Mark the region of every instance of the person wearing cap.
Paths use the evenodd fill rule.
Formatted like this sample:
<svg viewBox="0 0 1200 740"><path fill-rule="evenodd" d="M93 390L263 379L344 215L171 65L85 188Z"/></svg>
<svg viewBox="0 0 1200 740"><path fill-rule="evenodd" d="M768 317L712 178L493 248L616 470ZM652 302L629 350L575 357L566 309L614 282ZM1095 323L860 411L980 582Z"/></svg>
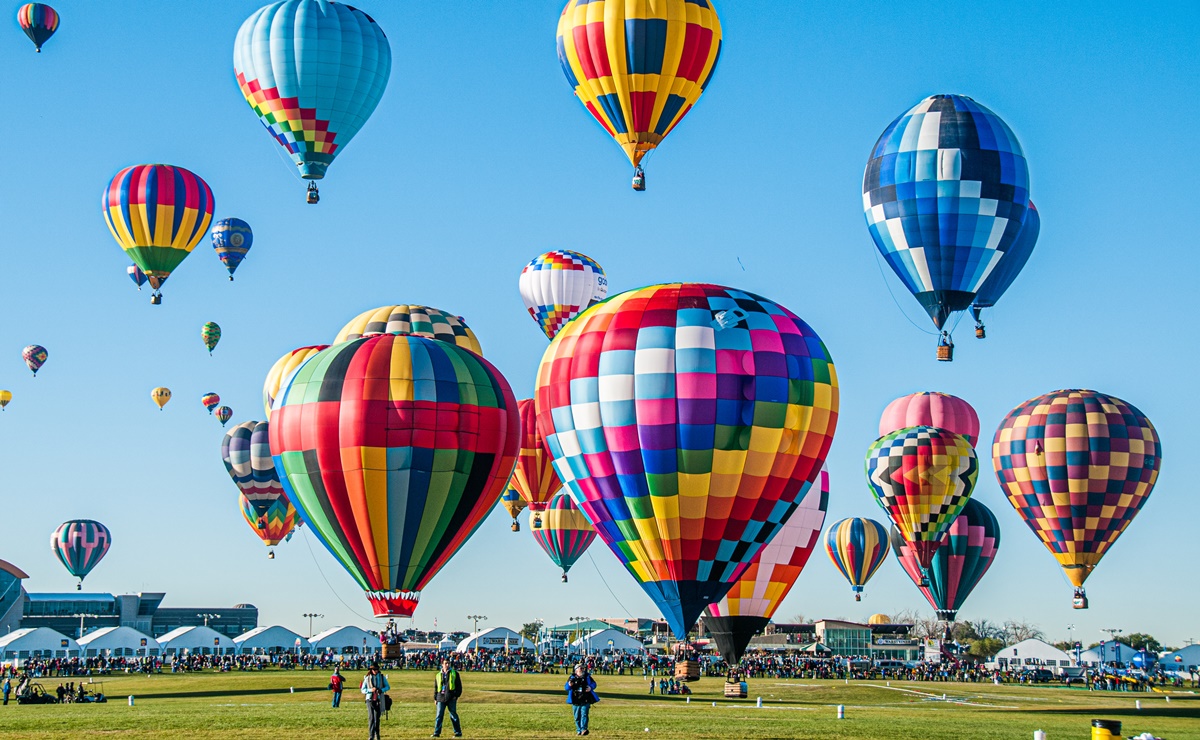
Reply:
<svg viewBox="0 0 1200 740"><path fill-rule="evenodd" d="M434 731L432 737L439 737L442 729L444 714L449 711L451 721L455 737L462 737L460 721L457 711L457 700L462 693L462 682L458 671L454 669L447 658L441 661L441 670L435 677L435 686L434 699L437 707Z"/></svg>
<svg viewBox="0 0 1200 740"><path fill-rule="evenodd" d="M383 710L384 695L391 689L387 677L381 674L379 664L376 662L371 664L369 671L364 678L360 687L361 693L365 696L368 712L369 740L380 740L380 718Z"/></svg>
<svg viewBox="0 0 1200 740"><path fill-rule="evenodd" d="M590 706L600 701L595 693L596 683L582 663L575 665L573 674L569 676L565 685L567 696L567 703L572 706L577 735L589 735L589 727Z"/></svg>

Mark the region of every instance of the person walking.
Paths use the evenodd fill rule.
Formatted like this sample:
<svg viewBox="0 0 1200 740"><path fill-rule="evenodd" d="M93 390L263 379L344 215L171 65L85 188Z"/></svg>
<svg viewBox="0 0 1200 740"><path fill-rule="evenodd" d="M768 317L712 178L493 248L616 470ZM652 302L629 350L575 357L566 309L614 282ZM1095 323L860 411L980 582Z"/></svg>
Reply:
<svg viewBox="0 0 1200 740"><path fill-rule="evenodd" d="M345 681L340 673L340 667L334 669L334 672L330 679L329 688L332 692L332 708L339 708Z"/></svg>
<svg viewBox="0 0 1200 740"><path fill-rule="evenodd" d="M453 668L447 658L441 662L441 670L435 677L435 686L434 699L437 707L434 732L431 737L439 737L442 729L444 715L448 709L455 737L462 737L460 720L457 711L457 700L462 693L462 682L458 671Z"/></svg>
<svg viewBox="0 0 1200 740"><path fill-rule="evenodd" d="M596 685L595 681L585 669L584 664L577 664L572 675L568 677L565 686L567 694L567 703L572 706L577 735L589 735L589 728L590 706L600 701L595 693Z"/></svg>
<svg viewBox="0 0 1200 740"><path fill-rule="evenodd" d="M3 705L8 705L12 687L11 684L11 678L6 675L3 682L3 687L2 691L3 695Z"/></svg>
<svg viewBox="0 0 1200 740"><path fill-rule="evenodd" d="M387 678L380 673L379 663L375 662L371 664L369 671L364 678L360 688L361 692L365 697L368 710L369 740L380 740L380 718L383 710L384 696L391 688Z"/></svg>

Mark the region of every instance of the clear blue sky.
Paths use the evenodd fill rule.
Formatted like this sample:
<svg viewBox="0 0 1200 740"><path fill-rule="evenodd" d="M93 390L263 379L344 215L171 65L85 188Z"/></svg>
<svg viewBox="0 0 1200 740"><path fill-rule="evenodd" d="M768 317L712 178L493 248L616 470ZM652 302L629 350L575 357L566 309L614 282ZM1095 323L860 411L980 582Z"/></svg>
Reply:
<svg viewBox="0 0 1200 740"><path fill-rule="evenodd" d="M302 612L324 613L317 626L368 622L369 608L352 581L310 536L297 536L270 561L237 512L235 489L219 459L220 427L198 403L202 392L218 391L240 421L261 418L261 380L274 359L294 346L326 342L353 315L380 304L425 303L465 316L519 395L529 395L545 338L525 313L515 285L523 263L549 248L579 249L601 261L615 290L671 280L703 280L749 289L794 309L819 332L836 360L842 387L841 418L831 457L830 518L882 515L867 491L860 462L885 404L900 394L927 388L961 394L978 408L986 441L1006 411L1031 396L1064 387L1088 387L1123 397L1150 416L1164 439L1165 461L1157 488L1138 518L1088 582L1093 609L1075 613L1057 565L1006 503L986 462L975 495L997 513L1004 533L999 559L960 616L1029 619L1060 640L1069 622L1090 642L1106 627L1149 632L1174 645L1192 637L1200 604L1191 556L1200 504L1186 473L1196 414L1195 243L1200 10L1195 3L891 4L719 3L727 46L709 93L648 164L649 192L634 194L622 154L573 100L553 52L560 0L465 3L362 2L391 39L395 66L382 105L329 172L319 207L304 205L301 186L238 92L232 73L233 35L258 0L206 4L59 1L62 28L37 56L12 19L0 45L6 154L0 199L5 215L7 289L0 293L0 384L15 394L0 422L4 477L1 556L28 570L33 591L63 591L74 585L46 546L50 531L66 518L95 517L111 526L116 544L87 582L90 591L163 590L174 607L256 603L263 622L305 627ZM1043 234L1028 268L990 317L988 341L976 343L964 323L954 364L933 361L934 340L910 324L888 293L924 328L920 310L890 273L885 281L860 211L860 184L870 147L889 121L930 93L968 94L1000 114L1018 135L1029 160ZM586 616L655 616L651 602L599 542L577 566L567 587L526 531L514 536L497 512L423 594L417 626L465 627L467 613L487 614L491 625ZM220 217L241 216L255 227L255 248L231 284L206 242L173 275L157 308L123 274L128 261L107 232L99 208L101 191L118 168L145 161L188 166L212 185ZM927 604L890 558L858 605L823 553L817 554L778 614L858 618ZM49 348L49 361L35 380L24 367L19 350L33 341ZM201 346L200 326L213 319L225 333L212 359ZM161 414L148 397L157 384L171 387L175 397Z"/></svg>

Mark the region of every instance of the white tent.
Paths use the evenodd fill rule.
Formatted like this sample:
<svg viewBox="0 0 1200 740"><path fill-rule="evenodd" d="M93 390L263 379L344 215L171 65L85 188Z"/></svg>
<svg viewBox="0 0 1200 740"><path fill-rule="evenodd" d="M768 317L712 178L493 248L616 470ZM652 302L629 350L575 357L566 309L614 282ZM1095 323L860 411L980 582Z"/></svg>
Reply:
<svg viewBox="0 0 1200 740"><path fill-rule="evenodd" d="M358 627L350 626L331 628L312 637L310 641L312 653L332 652L338 654L372 654L380 652L381 646L380 637Z"/></svg>
<svg viewBox="0 0 1200 740"><path fill-rule="evenodd" d="M605 629L594 631L582 636L570 644L571 652L592 653L602 652L610 650L617 652L634 653L642 653L646 647L639 641L623 631L614 629Z"/></svg>
<svg viewBox="0 0 1200 740"><path fill-rule="evenodd" d="M456 651L460 653L478 649L493 650L535 649L533 643L515 631L504 627L494 627L468 636L458 644Z"/></svg>
<svg viewBox="0 0 1200 740"><path fill-rule="evenodd" d="M262 654L295 653L299 650L309 650L310 643L295 632L281 626L264 626L247 632L237 637L233 641L239 654Z"/></svg>
<svg viewBox="0 0 1200 740"><path fill-rule="evenodd" d="M158 641L130 627L107 627L88 633L78 641L86 657L106 656L111 657L141 657L156 656L160 654L161 647Z"/></svg>
<svg viewBox="0 0 1200 740"><path fill-rule="evenodd" d="M448 638L443 638L438 644L438 650L455 650L457 644L452 640Z"/></svg>
<svg viewBox="0 0 1200 740"><path fill-rule="evenodd" d="M41 627L18 629L0 637L0 659L7 660L37 658L61 658L78 657L80 653L80 646L75 640L49 628Z"/></svg>
<svg viewBox="0 0 1200 740"><path fill-rule="evenodd" d="M223 655L234 655L235 646L232 640L226 636L206 626L185 626L173 630L158 638L161 647L164 655L182 655L186 649L188 654Z"/></svg>
<svg viewBox="0 0 1200 740"><path fill-rule="evenodd" d="M1036 639L1029 639L1001 649L986 665L991 669L1012 670L1043 668L1054 670L1074 666L1074 662L1069 654L1044 641Z"/></svg>

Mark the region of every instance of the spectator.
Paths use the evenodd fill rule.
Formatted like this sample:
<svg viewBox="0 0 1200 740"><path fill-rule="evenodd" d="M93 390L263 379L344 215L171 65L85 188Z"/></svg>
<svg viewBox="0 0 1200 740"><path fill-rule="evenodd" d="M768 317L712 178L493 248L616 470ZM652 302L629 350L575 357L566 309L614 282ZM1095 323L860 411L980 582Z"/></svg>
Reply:
<svg viewBox="0 0 1200 740"><path fill-rule="evenodd" d="M595 693L596 683L589 673L585 669L583 664L577 664L572 675L568 677L565 687L567 694L567 703L572 706L577 735L589 735L590 706L600 701Z"/></svg>

